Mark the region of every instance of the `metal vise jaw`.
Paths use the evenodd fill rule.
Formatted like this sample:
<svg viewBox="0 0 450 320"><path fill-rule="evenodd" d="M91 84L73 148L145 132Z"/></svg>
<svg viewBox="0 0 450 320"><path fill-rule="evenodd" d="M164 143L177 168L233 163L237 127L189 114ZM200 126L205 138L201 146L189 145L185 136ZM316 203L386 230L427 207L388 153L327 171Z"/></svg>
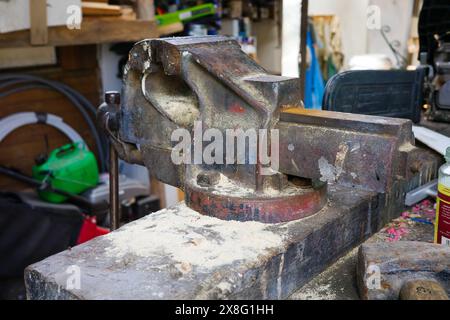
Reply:
<svg viewBox="0 0 450 320"><path fill-rule="evenodd" d="M403 120L324 112L309 113L301 108L298 79L271 75L242 52L237 42L226 37L214 36L143 40L135 45L131 51L124 73L123 99L119 111L109 102L99 110L99 117L120 157L129 162L145 165L153 176L162 182L184 189L186 205L201 213L229 220L256 220L268 223L284 222L302 218L317 213L327 202L327 182L343 183L384 193L398 177L406 177L406 152L411 151L413 141L410 122ZM239 141L239 133L244 141L244 151L240 161L235 146L227 150L227 144ZM214 142L215 148L210 154L214 159L212 163L203 159L210 143L197 144L203 140ZM187 149L179 149L180 136L187 132L192 143ZM262 146L271 151L272 162L268 163L263 158ZM280 166L274 166L274 154L279 152ZM185 161L174 161L174 153ZM232 129L235 135L227 135ZM365 160L364 165L356 162ZM282 111L289 106L289 112Z"/></svg>

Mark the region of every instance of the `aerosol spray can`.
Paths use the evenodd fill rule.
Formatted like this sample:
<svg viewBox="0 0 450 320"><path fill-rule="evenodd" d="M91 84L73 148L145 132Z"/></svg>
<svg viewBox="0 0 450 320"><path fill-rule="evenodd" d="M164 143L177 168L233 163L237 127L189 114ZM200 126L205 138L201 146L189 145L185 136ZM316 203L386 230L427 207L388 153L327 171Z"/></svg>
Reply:
<svg viewBox="0 0 450 320"><path fill-rule="evenodd" d="M446 163L441 166L439 170L438 185L438 192L436 210L435 237L435 242L441 244L445 245L450 246L450 147L448 147L446 151L445 159Z"/></svg>

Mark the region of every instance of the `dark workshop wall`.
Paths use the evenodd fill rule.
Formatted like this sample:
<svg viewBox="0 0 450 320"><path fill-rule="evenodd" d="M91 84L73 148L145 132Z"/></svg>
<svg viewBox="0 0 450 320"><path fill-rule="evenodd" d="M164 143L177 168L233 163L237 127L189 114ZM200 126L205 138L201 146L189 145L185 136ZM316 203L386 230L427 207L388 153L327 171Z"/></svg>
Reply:
<svg viewBox="0 0 450 320"><path fill-rule="evenodd" d="M1 70L1 73L19 72L31 74L65 83L81 93L95 106L99 105L101 94L101 82L97 59L96 45L87 45L83 46L57 47L58 62L57 66L7 70ZM69 100L56 91L41 89L35 89L8 96L0 101L0 118L17 112L36 111L52 113L63 118L65 122L74 128L85 140L91 150L96 151L92 136L79 111L73 106ZM48 138L50 151L70 141L56 129L43 125L37 124L20 128L9 135L0 144L0 164L16 168L27 174L31 174L31 170L35 159L40 153L45 151L45 134ZM28 186L0 175L0 191L14 191L28 188Z"/></svg>

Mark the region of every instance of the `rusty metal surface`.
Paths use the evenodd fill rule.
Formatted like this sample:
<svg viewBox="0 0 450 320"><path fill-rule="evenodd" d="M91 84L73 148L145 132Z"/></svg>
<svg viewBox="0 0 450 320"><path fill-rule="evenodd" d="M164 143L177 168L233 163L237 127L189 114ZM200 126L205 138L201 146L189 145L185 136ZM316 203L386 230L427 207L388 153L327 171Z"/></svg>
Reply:
<svg viewBox="0 0 450 320"><path fill-rule="evenodd" d="M181 38L146 40L136 44L130 53L130 58L125 70L121 124L119 133L122 141L132 145L138 145L144 163L150 169L150 173L160 180L188 191L186 201L202 213L210 215L213 211L203 203L208 195L213 199L213 191L194 192L193 185L186 182L190 177L200 170L221 174L262 198L256 202L254 197L237 197L235 202L230 199L230 203L241 205L254 213L243 216L239 214L229 215L241 220L285 221L312 214L321 209L326 201L326 192L297 188L294 184L288 187L292 189L298 189L297 200L301 199L303 204L287 205L282 203L285 186L280 185L280 180L288 180L282 172L269 177L261 175L262 165L258 158L254 165L248 152L244 164L228 165L214 164L216 165L192 164L175 165L169 159L174 144L170 139L171 133L178 128L186 128L192 132L195 119L201 121L203 132L211 127L217 129L225 135L226 129L272 129L277 122L282 105L301 105L300 94L297 89L299 83L298 79L270 75L243 52L237 42L225 37L185 37ZM265 217L268 209L280 208L279 213L273 212L271 216L279 214L279 218ZM269 192L274 188L280 192L275 196ZM265 214L253 214L261 209ZM222 217L225 213L217 211L217 215ZM210 203L214 208L218 203ZM262 210L263 202L267 210ZM286 193L286 200L291 200Z"/></svg>
<svg viewBox="0 0 450 320"><path fill-rule="evenodd" d="M266 223L275 223L286 222L303 218L313 215L322 209L327 204L327 185L324 184L314 187L306 185L301 187L295 187L291 185L279 191L273 189L271 194L265 193L256 193L251 190L242 188L228 184L213 183L213 185L205 184L198 184L188 181L185 187L185 201L188 206L197 211L203 214L227 220L249 221L254 220Z"/></svg>
<svg viewBox="0 0 450 320"><path fill-rule="evenodd" d="M216 128L223 132L227 129L252 129L271 128L277 120L280 107L285 104L299 105L298 79L270 75L243 52L237 42L225 37L183 37L180 38L145 40L135 45L131 52L124 79L124 102L122 108L122 121L120 135L124 141L170 152L173 144L170 140L170 135L176 128L181 127L192 130L194 120L202 120L203 129ZM215 168L231 178L238 179L245 185L253 185L256 189L264 183L264 178L258 174L258 165L245 165L226 170L225 166ZM168 171L164 168L154 173L157 178L173 185L183 188L183 176L174 177L173 172L184 174L186 170L181 170L168 166ZM144 152L144 162L148 164L160 162L159 154Z"/></svg>
<svg viewBox="0 0 450 320"><path fill-rule="evenodd" d="M293 175L336 183L351 187L380 192L388 192L396 180L407 177L412 171L408 165L412 160L408 153L418 149L413 146L414 142L411 127L411 122L407 120L323 111L307 110L296 108L285 109L281 115L281 119L277 126L280 131L280 154L287 155L280 158L280 171Z"/></svg>

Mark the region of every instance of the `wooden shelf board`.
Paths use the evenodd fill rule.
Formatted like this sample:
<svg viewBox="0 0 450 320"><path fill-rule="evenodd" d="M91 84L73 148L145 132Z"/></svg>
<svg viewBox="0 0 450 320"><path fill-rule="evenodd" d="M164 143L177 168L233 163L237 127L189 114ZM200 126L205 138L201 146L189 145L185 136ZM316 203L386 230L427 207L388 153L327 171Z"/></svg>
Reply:
<svg viewBox="0 0 450 320"><path fill-rule="evenodd" d="M84 17L80 29L69 30L66 26L48 27L48 42L45 46L62 46L104 43L123 42L133 42L148 38L154 38L182 31L184 26L181 23L162 27L158 27L155 21L129 20L108 17L100 18L94 18ZM22 30L18 31L0 34L0 47L18 47L31 46L30 41L30 30Z"/></svg>
<svg viewBox="0 0 450 320"><path fill-rule="evenodd" d="M180 22L176 22L178 23L173 23L168 25L157 27L158 31L159 31L161 36L165 35L169 35L180 32L184 30L184 27L182 23Z"/></svg>

